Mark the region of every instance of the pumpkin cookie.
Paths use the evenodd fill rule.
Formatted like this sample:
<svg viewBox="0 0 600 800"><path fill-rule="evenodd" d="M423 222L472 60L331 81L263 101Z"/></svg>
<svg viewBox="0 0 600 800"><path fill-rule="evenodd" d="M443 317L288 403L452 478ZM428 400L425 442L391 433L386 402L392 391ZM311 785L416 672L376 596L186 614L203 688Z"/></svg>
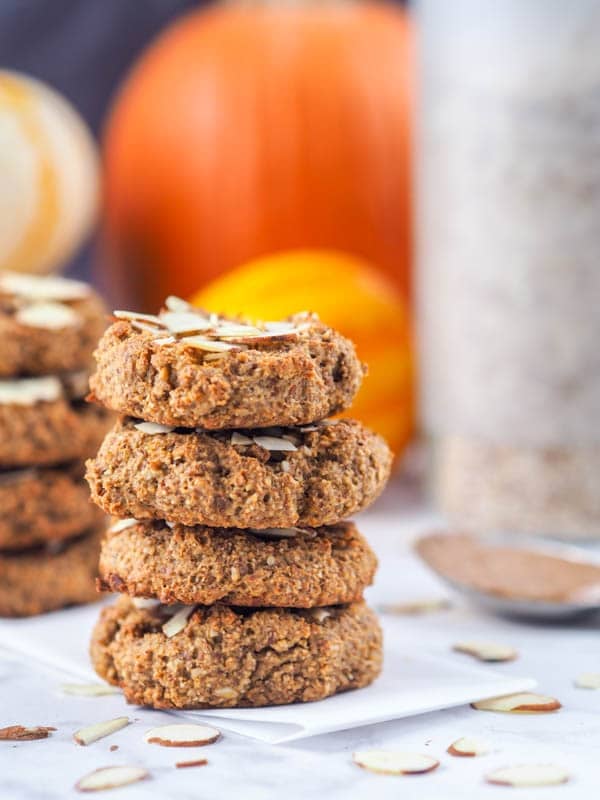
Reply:
<svg viewBox="0 0 600 800"><path fill-rule="evenodd" d="M76 539L42 548L26 550L20 553L0 555L0 616L9 617L31 616L76 604L91 602L98 597L95 587L94 579L97 573L97 562L102 530L102 526Z"/></svg>
<svg viewBox="0 0 600 800"><path fill-rule="evenodd" d="M215 432L174 429L124 418L106 437L96 457L87 463L87 476L93 499L103 510L115 516L140 519L157 518L188 525L205 525L217 527L256 528L329 525L364 509L379 495L390 473L391 454L383 439L355 421L349 420L309 425L302 428Z"/></svg>
<svg viewBox="0 0 600 800"><path fill-rule="evenodd" d="M81 466L76 465L61 469L26 469L0 473L0 550L18 550L28 547L69 538L102 521L103 515L90 501L88 489L83 478Z"/></svg>
<svg viewBox="0 0 600 800"><path fill-rule="evenodd" d="M364 368L358 359L352 343L311 315L296 315L283 322L267 323L257 327L201 311L176 298L168 298L166 309L157 316L115 312L121 318L106 331L96 350L97 371L90 381L92 397L107 407L120 413L163 424L210 429L243 428L301 424L324 418L347 408L351 403L362 381Z"/></svg>
<svg viewBox="0 0 600 800"><path fill-rule="evenodd" d="M377 564L376 558L366 541L350 522L315 530L279 529L253 533L236 529L172 526L159 522L137 522L133 520L121 520L109 531L103 543L99 570L102 589L127 593L134 596L155 597L164 603L209 604L219 602L229 605L298 607L303 608L352 602L361 598L365 588L371 583Z"/></svg>
<svg viewBox="0 0 600 800"><path fill-rule="evenodd" d="M318 700L339 692L369 685L380 673L382 657L382 635L375 614L363 603L308 610L272 609L234 609L223 605L183 607L173 620L175 609L162 606L138 609L129 598L122 597L112 606L104 609L93 633L91 652L94 667L101 677L122 688L128 702L158 708L256 707Z"/></svg>
<svg viewBox="0 0 600 800"><path fill-rule="evenodd" d="M100 298L87 284L54 276L35 276L18 273L0 272L0 377L18 375L42 375L89 368L92 360L92 353L98 339L106 327L106 311Z"/></svg>
<svg viewBox="0 0 600 800"><path fill-rule="evenodd" d="M27 466L50 465L88 457L96 451L112 420L110 414L102 409L87 405L79 398L87 385L86 373L73 373L64 375L0 380L0 469Z"/></svg>

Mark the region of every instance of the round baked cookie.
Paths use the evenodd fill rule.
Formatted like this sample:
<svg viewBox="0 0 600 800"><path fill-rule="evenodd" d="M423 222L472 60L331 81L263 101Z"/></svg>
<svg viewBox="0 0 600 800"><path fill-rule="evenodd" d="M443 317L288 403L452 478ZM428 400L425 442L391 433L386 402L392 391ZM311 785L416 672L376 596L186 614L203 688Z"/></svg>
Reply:
<svg viewBox="0 0 600 800"><path fill-rule="evenodd" d="M123 597L114 605L104 609L93 633L91 651L93 665L101 678L121 687L128 702L158 708L254 707L320 700L335 693L368 685L380 672L382 660L382 635L375 614L363 603L308 610L272 609L235 609L222 605L200 606L193 610L183 628L169 637L161 627L174 613L164 606L148 609L137 608L129 598Z"/></svg>
<svg viewBox="0 0 600 800"><path fill-rule="evenodd" d="M390 473L391 454L383 439L351 419L301 428L232 432L211 432L179 429L156 433L156 427L127 418L120 421L106 437L95 459L88 461L86 474L94 501L105 511L115 516L140 519L157 518L188 525L206 525L216 527L256 528L329 525L366 508L380 494Z"/></svg>
<svg viewBox="0 0 600 800"><path fill-rule="evenodd" d="M37 276L6 272L0 272L0 339L2 343L0 350L0 376L53 374L69 370L88 369L91 365L93 349L106 326L106 310L98 295L87 284L55 276Z"/></svg>
<svg viewBox="0 0 600 800"><path fill-rule="evenodd" d="M257 328L203 312L184 303L182 310L161 312L160 316L116 321L104 334L95 353L97 369L90 382L93 395L100 403L120 413L159 423L216 430L220 429L302 424L327 417L349 407L361 384L364 369L351 342L319 321L314 315L297 315L282 323L266 323L267 328Z"/></svg>
<svg viewBox="0 0 600 800"><path fill-rule="evenodd" d="M87 603L99 598L94 584L103 525L76 539L50 546L23 551L19 553L0 555L0 617L19 617L30 616L77 604Z"/></svg>
<svg viewBox="0 0 600 800"><path fill-rule="evenodd" d="M31 468L0 473L0 550L19 550L49 542L58 541L72 537L96 524L100 525L104 516L90 501L89 490L83 478L81 465L71 465L63 469Z"/></svg>
<svg viewBox="0 0 600 800"><path fill-rule="evenodd" d="M221 603L248 607L271 606L307 608L352 602L361 599L364 590L372 581L377 565L376 557L366 541L350 521L335 526L305 531L280 529L257 533L235 529L173 526L160 522L139 522L123 520L117 523L108 533L103 542L99 571L102 589L136 596L157 598L164 603L205 604Z"/></svg>
<svg viewBox="0 0 600 800"><path fill-rule="evenodd" d="M0 380L0 468L4 469L12 467L50 465L86 458L95 453L103 437L113 420L108 411L88 404L72 396L67 376L47 376L35 378Z"/></svg>

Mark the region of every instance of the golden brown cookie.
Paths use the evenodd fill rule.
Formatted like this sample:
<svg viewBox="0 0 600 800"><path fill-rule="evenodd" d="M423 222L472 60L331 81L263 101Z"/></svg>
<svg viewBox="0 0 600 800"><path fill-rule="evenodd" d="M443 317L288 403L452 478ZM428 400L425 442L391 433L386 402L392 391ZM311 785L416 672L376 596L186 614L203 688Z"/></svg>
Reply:
<svg viewBox="0 0 600 800"><path fill-rule="evenodd" d="M90 368L93 350L107 323L105 307L99 297L87 284L54 276L37 276L6 272L0 272L0 376L5 377L17 375L43 375Z"/></svg>
<svg viewBox="0 0 600 800"><path fill-rule="evenodd" d="M125 520L119 522L108 533L103 543L99 571L103 590L127 593L132 596L159 598L163 603L210 604L218 602L228 605L297 607L303 608L352 602L361 599L364 589L371 583L377 564L376 557L352 522L306 531L278 529L257 533L236 529L172 526L159 522L138 522Z"/></svg>
<svg viewBox="0 0 600 800"><path fill-rule="evenodd" d="M32 468L0 473L0 550L17 550L72 537L96 524L101 524L104 516L90 501L89 490L83 478L81 464L72 464L62 469Z"/></svg>
<svg viewBox="0 0 600 800"><path fill-rule="evenodd" d="M199 606L191 612L182 629L168 637L161 626L175 613L163 605L152 609L137 608L129 598L123 597L114 605L104 609L93 633L91 655L95 669L102 678L122 688L128 702L159 708L255 707L318 700L339 692L369 685L380 673L382 658L382 634L374 613L362 602L349 605L307 610L273 609L234 609L223 605Z"/></svg>
<svg viewBox="0 0 600 800"><path fill-rule="evenodd" d="M89 532L76 539L50 546L23 551L19 553L0 555L0 617L24 617L51 611L75 604L88 603L98 598L95 583L102 528Z"/></svg>
<svg viewBox="0 0 600 800"><path fill-rule="evenodd" d="M242 325L239 321L206 314L176 299L166 301L176 310L162 312L159 316L119 320L106 331L95 353L97 369L90 382L94 399L120 413L159 423L210 429L302 424L327 417L349 407L362 381L364 368L358 359L352 343L311 315L298 315L280 323L267 323L261 327Z"/></svg>
<svg viewBox="0 0 600 800"><path fill-rule="evenodd" d="M329 525L363 510L379 495L390 473L391 454L383 439L355 421L347 420L292 429L275 429L238 432L201 432L185 429L154 433L155 427L126 418L119 422L105 439L95 459L87 462L87 477L94 501L105 511L115 516L142 519L155 518L183 524L222 527L256 528Z"/></svg>

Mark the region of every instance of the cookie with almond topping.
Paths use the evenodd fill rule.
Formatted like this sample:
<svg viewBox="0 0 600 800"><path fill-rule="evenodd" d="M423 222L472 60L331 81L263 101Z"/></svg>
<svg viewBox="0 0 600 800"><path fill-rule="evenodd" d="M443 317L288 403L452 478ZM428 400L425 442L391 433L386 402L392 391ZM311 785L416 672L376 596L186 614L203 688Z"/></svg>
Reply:
<svg viewBox="0 0 600 800"><path fill-rule="evenodd" d="M161 709L182 709L256 707L319 700L339 692L367 686L379 675L382 661L382 634L375 615L363 602L309 610L232 608L218 604L177 611L168 607L137 608L130 598L122 597L114 605L104 609L93 633L91 648L92 662L99 676L122 689L128 702ZM181 623L175 626L168 624L175 612L180 615Z"/></svg>
<svg viewBox="0 0 600 800"><path fill-rule="evenodd" d="M107 324L105 307L100 298L88 284L55 276L37 276L0 271L0 339L2 343L0 350L0 377L19 375L44 375L84 369L91 367L93 349Z"/></svg>
<svg viewBox="0 0 600 800"><path fill-rule="evenodd" d="M97 368L91 379L92 398L114 411L156 423L215 430L220 429L302 424L325 418L349 407L361 384L364 369L351 342L321 322L315 315L299 314L281 322L255 325L201 311L176 298L168 298L166 308L157 316L116 311L117 320L104 334L95 352Z"/></svg>
<svg viewBox="0 0 600 800"><path fill-rule="evenodd" d="M316 529L267 529L263 531L169 525L163 522L138 522L131 519L128 524L123 521L108 532L103 542L99 569L100 589L159 599L162 603L211 604L218 602L238 606L273 606L306 608L352 602L360 599L365 588L371 583L377 564L376 556L351 521Z"/></svg>
<svg viewBox="0 0 600 800"><path fill-rule="evenodd" d="M170 427L126 418L119 421L103 442L95 458L88 461L86 474L93 500L106 512L115 516L142 519L164 519L186 525L247 528L314 526L333 524L366 508L381 492L390 473L392 454L383 439L356 421L343 419L329 424L320 423L301 427L212 432Z"/></svg>
<svg viewBox="0 0 600 800"><path fill-rule="evenodd" d="M50 542L56 542L75 536L94 525L100 525L105 516L90 501L88 489L83 478L82 465L70 464L61 469L47 468L29 468L12 471L0 471L0 551L13 551Z"/></svg>

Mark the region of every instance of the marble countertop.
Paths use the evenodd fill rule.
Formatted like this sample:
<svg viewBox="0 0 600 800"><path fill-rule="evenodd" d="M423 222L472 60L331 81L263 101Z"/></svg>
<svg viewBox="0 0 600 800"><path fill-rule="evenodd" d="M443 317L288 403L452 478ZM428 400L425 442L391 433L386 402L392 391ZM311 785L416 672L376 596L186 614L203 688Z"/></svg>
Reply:
<svg viewBox="0 0 600 800"><path fill-rule="evenodd" d="M532 676L539 682L539 691L557 697L564 707L556 713L535 715L493 714L464 707L301 740L287 745L268 745L227 732L213 747L181 750L147 745L142 737L146 728L172 720L169 714L128 707L120 696L76 697L62 694L59 687L69 679L12 651L0 650L0 724L47 724L59 729L49 739L31 742L0 742L0 799L8 800L55 800L81 796L72 787L81 776L103 765L134 764L148 768L151 779L101 795L139 800L149 798L206 798L258 800L283 796L288 799L316 797L345 800L356 797L482 800L505 797L513 791L520 798L592 798L599 792L600 692L575 688L572 680L583 671L600 671L600 618L590 618L574 623L535 625L494 618L453 598L451 609L425 615L394 617L391 628L408 650L440 653L450 649L453 642L466 639L484 639L512 644L520 653L518 661L494 666L508 675ZM446 589L407 554L411 540L432 524L432 517L398 484L360 522L381 560L376 585L369 590L369 599L374 605L448 594ZM442 762L439 769L426 775L406 777L378 776L355 767L350 760L354 750L369 748L397 749L434 754ZM527 763L554 763L570 770L571 782L557 787L513 790L486 784L483 775L495 767ZM126 714L135 722L108 738L85 748L72 743L72 733L83 725ZM468 734L486 739L492 752L479 758L459 759L446 755L446 747L454 740ZM176 761L207 757L208 766L183 770L173 768Z"/></svg>

